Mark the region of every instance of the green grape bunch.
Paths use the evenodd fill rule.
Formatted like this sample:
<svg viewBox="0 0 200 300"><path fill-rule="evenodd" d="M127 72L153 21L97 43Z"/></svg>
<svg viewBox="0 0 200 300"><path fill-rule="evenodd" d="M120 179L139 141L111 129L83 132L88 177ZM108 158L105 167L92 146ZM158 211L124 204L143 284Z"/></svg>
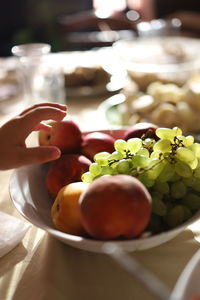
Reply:
<svg viewBox="0 0 200 300"><path fill-rule="evenodd" d="M152 215L148 226L148 230L153 233L158 233L175 227L181 224L192 216L196 211L200 209L200 144L195 141L192 135L184 136L180 128L175 127L173 128L157 128L155 132L157 139L146 136L131 138L126 141L122 139L117 139L114 144L115 151L113 153L103 152L97 153L94 157L94 161L90 166L88 171L82 175L82 181L87 182L91 182L101 176L123 174L133 176L140 180L150 192L152 199Z"/></svg>

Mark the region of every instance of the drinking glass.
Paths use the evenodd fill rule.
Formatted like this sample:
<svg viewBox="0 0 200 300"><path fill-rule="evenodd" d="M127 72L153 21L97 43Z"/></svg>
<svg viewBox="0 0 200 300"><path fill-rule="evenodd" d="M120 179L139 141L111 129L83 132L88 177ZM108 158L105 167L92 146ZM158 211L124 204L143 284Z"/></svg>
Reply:
<svg viewBox="0 0 200 300"><path fill-rule="evenodd" d="M14 46L12 50L13 55L19 58L21 66L25 84L27 97L27 104L30 105L37 103L46 102L50 102L65 103L64 74L61 67L61 60L59 54L55 54L51 53L51 47L49 44L41 43L35 43L31 44L25 44Z"/></svg>
<svg viewBox="0 0 200 300"><path fill-rule="evenodd" d="M25 105L25 89L24 82L21 71L19 67L18 61L13 58L4 58L0 59L0 114L3 115L15 113L18 109L19 111L23 109Z"/></svg>

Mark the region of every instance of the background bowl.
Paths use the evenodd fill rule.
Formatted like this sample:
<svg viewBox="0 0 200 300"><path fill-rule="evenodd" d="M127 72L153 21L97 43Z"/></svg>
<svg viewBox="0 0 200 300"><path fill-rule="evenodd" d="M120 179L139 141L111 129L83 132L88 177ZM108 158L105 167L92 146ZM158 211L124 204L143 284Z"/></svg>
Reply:
<svg viewBox="0 0 200 300"><path fill-rule="evenodd" d="M200 60L199 49L200 43L199 39L181 37L177 37L162 37L140 38L130 41L119 41L114 44L113 49L116 50L116 54L123 64L129 75L138 85L140 90L145 91L147 87L150 83L158 80L164 83L174 83L181 86L195 73L200 70Z"/></svg>

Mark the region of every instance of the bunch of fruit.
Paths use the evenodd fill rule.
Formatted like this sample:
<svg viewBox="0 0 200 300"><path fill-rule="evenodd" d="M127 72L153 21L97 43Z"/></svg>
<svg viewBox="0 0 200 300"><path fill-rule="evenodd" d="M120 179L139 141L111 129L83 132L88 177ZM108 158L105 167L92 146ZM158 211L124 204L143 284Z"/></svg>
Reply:
<svg viewBox="0 0 200 300"><path fill-rule="evenodd" d="M103 133L95 133L84 135L73 121L62 121L53 123L52 127L62 127L64 122L66 122L66 136L58 130L63 144L65 140L69 143L79 138L79 146L74 150L62 154L61 158L51 163L46 179L47 188L50 194L55 200L52 207L52 219L57 229L72 234L86 236L99 239L108 239L140 237L145 231L153 234L170 229L182 223L192 216L200 207L200 144L195 143L193 136L184 136L180 128L160 128L150 123L139 123L124 131L122 135L114 138L110 135ZM69 124L73 124L76 129L76 135L70 128ZM42 145L41 139L44 133L40 132L40 144ZM71 152L76 150L76 154Z"/></svg>

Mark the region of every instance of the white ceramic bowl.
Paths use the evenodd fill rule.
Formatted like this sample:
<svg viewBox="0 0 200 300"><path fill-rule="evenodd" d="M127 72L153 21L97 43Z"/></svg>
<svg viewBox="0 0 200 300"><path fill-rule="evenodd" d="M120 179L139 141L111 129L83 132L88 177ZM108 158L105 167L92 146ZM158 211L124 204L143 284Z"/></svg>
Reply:
<svg viewBox="0 0 200 300"><path fill-rule="evenodd" d="M199 282L200 274L200 250L198 250L189 261L185 267L178 280L172 292L170 300L179 299L183 300L194 299L198 299L194 297L198 295L198 296L200 300L200 286Z"/></svg>
<svg viewBox="0 0 200 300"><path fill-rule="evenodd" d="M124 65L130 76L138 85L141 90L145 90L150 83L156 81L161 81L165 83L171 82L182 86L187 80L199 70L200 64L200 60L199 49L200 43L199 39L184 37L171 37L159 37L139 38L132 41L122 41L116 42L113 48L116 52L116 54Z"/></svg>
<svg viewBox="0 0 200 300"><path fill-rule="evenodd" d="M52 222L50 213L51 207L53 203L51 198L49 196L45 184L45 178L48 167L48 164L42 164L40 165L26 166L15 170L11 176L9 188L11 198L16 208L23 217L36 226L44 230L56 238L67 244L77 248L89 251L103 253L104 251L102 247L109 241L96 240L68 234L56 230ZM146 238L112 241L121 247L124 251L133 251L151 248L159 245L170 240L176 236L181 232L189 225L197 220L200 216L200 212L188 220L188 221L172 230L152 236ZM121 138L124 130L105 130L102 132L112 133L113 136Z"/></svg>

